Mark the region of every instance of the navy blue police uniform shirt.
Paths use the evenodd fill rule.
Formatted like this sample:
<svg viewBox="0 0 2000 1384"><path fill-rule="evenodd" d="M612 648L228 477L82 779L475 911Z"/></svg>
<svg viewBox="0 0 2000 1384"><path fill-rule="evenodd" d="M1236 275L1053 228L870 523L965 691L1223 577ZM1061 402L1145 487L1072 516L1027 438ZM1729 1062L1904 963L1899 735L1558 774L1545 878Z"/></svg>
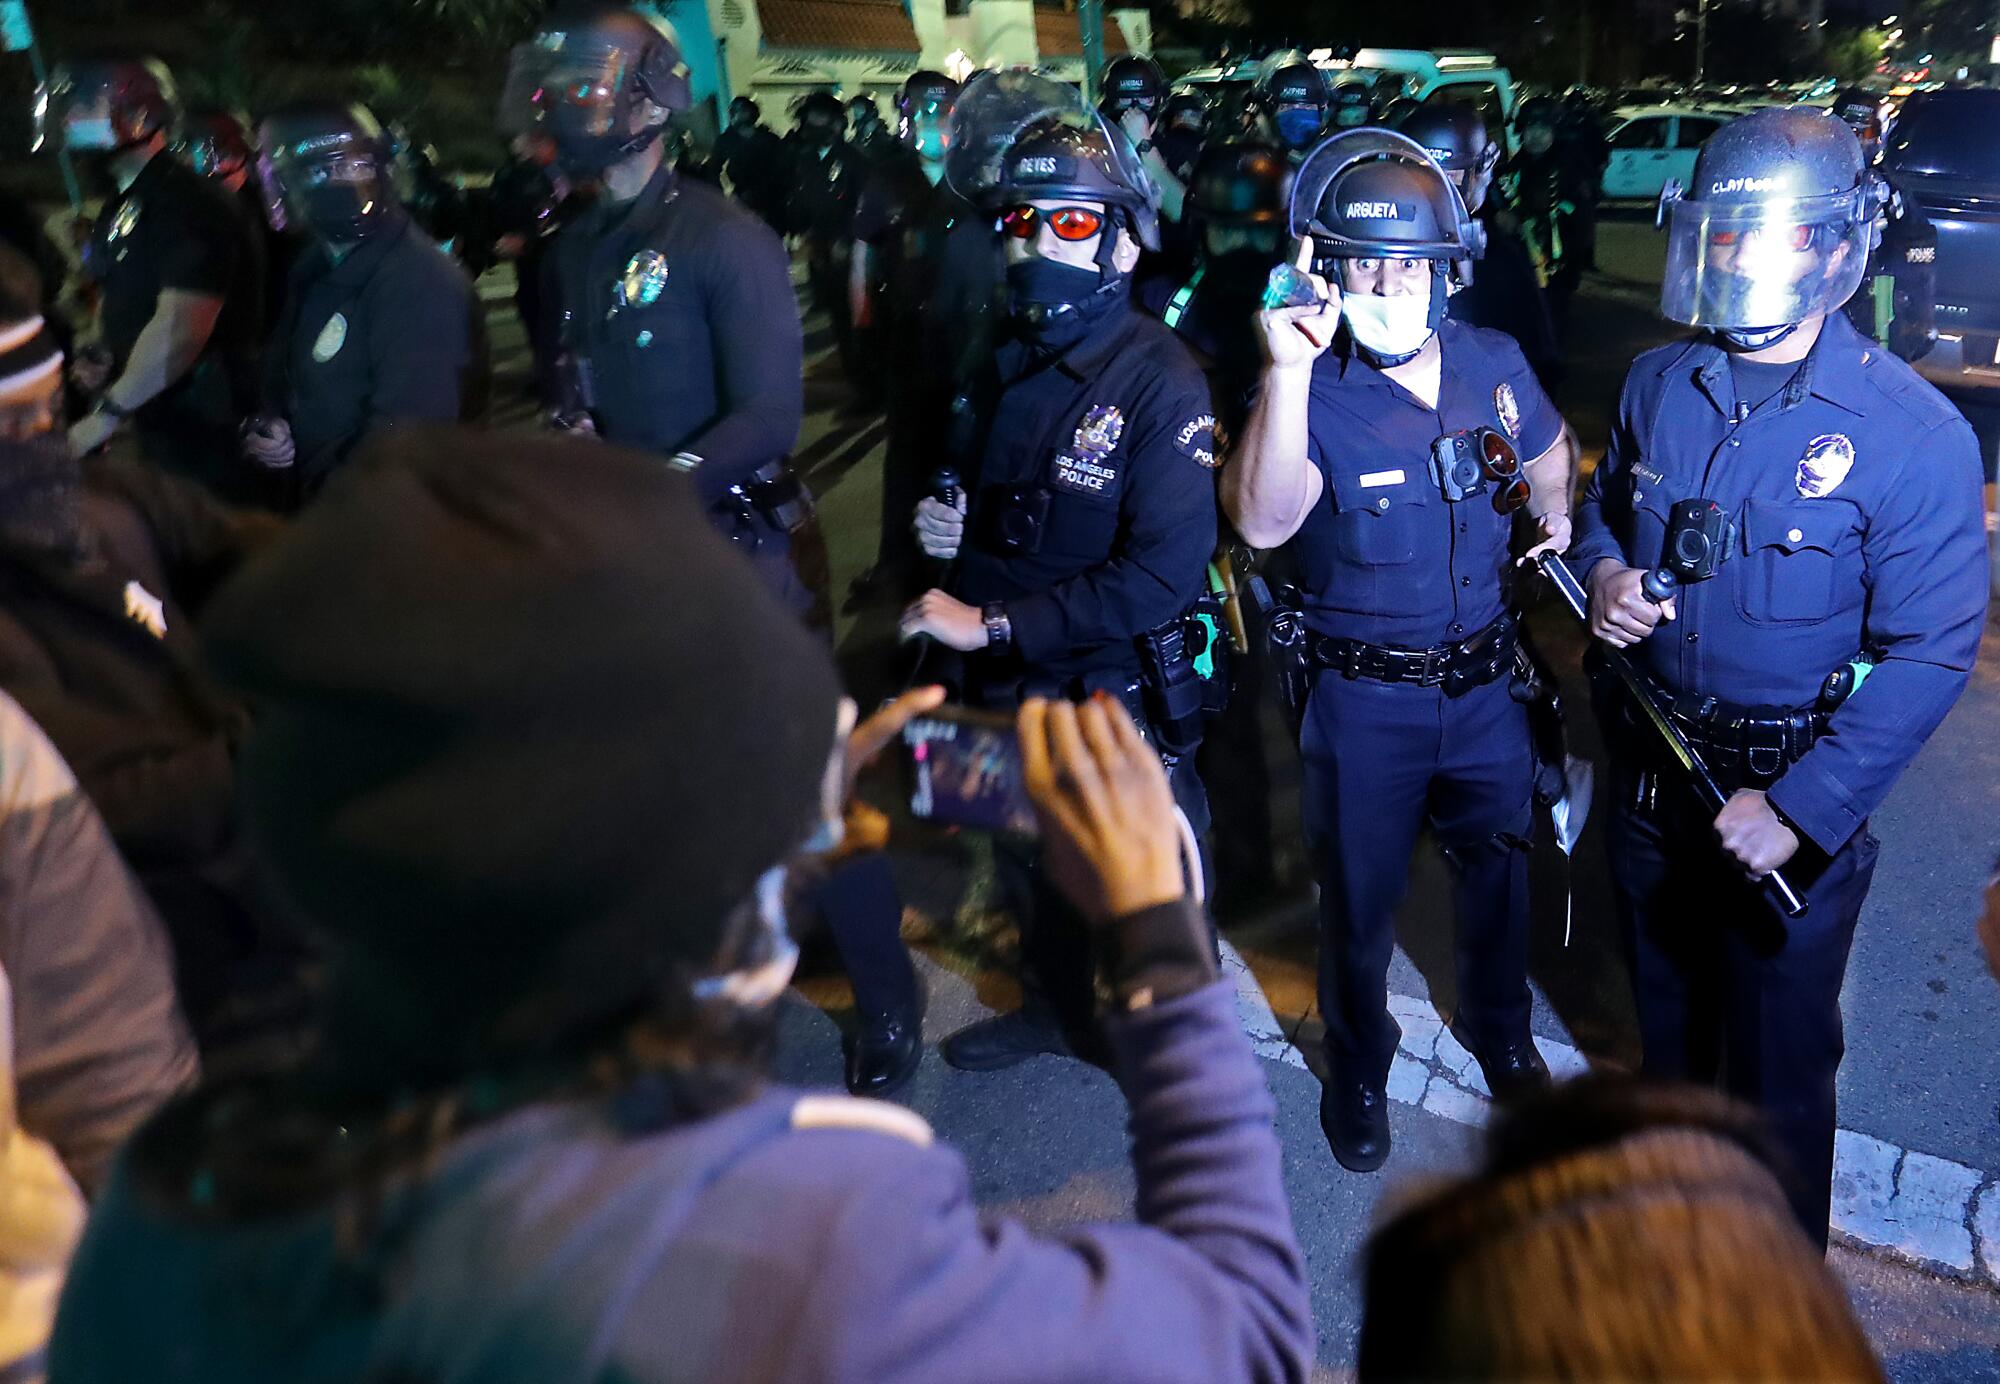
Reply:
<svg viewBox="0 0 2000 1384"><path fill-rule="evenodd" d="M474 287L462 269L398 209L379 230L335 262L322 245L311 248L295 266L270 358L272 398L291 423L301 478L309 488L326 479L372 430L401 421L475 421L484 410L488 368L483 313Z"/></svg>
<svg viewBox="0 0 2000 1384"><path fill-rule="evenodd" d="M1639 357L1625 382L1607 454L1585 491L1571 561L1580 578L1604 559L1647 568L1659 563L1672 504L1701 496L1717 501L1732 521L1727 557L1714 577L1679 590L1676 621L1664 623L1634 651L1642 667L1669 689L1749 706L1810 707L1826 675L1867 648L1882 657L1871 677L1832 717L1830 730L1770 791L1771 802L1823 851L1834 853L1859 829L1959 696L1975 660L1988 597L1980 460L1972 429L1939 393L1835 313L1792 381L1760 406L1739 406L1726 353L1704 337L1678 342Z"/></svg>
<svg viewBox="0 0 2000 1384"><path fill-rule="evenodd" d="M1214 425L1205 378L1185 348L1163 325L1135 311L1116 313L1063 355L1050 359L1015 341L996 351L997 392L986 409L986 430L977 465L967 478L970 512L955 594L971 604L1004 601L1012 627L1015 658L1033 672L1059 677L1138 669L1134 638L1185 611L1200 595L1217 534ZM1038 552L1010 552L999 542L997 517L1010 490L1047 494L1047 515Z"/></svg>
<svg viewBox="0 0 2000 1384"><path fill-rule="evenodd" d="M1447 503L1431 468L1432 446L1440 436L1477 427L1497 429L1512 441L1524 467L1559 442L1564 424L1512 337L1445 319L1440 325L1441 371L1438 407L1434 410L1359 357L1328 351L1314 363L1308 409L1308 455L1325 480L1324 493L1291 541L1300 563L1307 624L1321 634L1394 647L1420 649L1464 640L1502 616L1505 599L1513 519L1494 509L1495 487L1459 503Z"/></svg>
<svg viewBox="0 0 2000 1384"><path fill-rule="evenodd" d="M264 267L245 219L222 188L199 175L164 151L148 161L127 190L107 203L95 224L85 259L87 272L100 283L103 339L113 358L115 371L122 372L143 329L155 316L161 294L170 290L221 298L224 306L196 369L212 360L221 364L233 402L242 409L254 404L264 311Z"/></svg>
<svg viewBox="0 0 2000 1384"><path fill-rule="evenodd" d="M563 306L550 336L589 362L596 422L611 442L670 456L684 452L703 459L693 475L699 492L710 505L795 446L802 420L803 341L799 312L783 244L765 223L714 188L664 167L630 203L600 203L561 231L544 271L556 275L549 301Z"/></svg>

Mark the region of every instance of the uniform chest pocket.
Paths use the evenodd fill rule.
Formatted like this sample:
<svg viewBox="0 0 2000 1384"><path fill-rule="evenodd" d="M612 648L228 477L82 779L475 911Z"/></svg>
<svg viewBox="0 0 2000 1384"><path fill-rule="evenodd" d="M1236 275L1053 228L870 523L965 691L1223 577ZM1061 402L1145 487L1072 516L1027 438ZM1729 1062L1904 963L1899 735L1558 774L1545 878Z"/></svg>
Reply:
<svg viewBox="0 0 2000 1384"><path fill-rule="evenodd" d="M1838 556L1852 520L1848 507L1824 501L1781 501L1751 500L1746 503L1742 519L1744 572L1736 585L1738 608L1745 620L1756 625L1822 621L1833 613Z"/></svg>
<svg viewBox="0 0 2000 1384"><path fill-rule="evenodd" d="M1430 510L1424 475L1405 471L1363 474L1335 480L1335 539L1337 556L1345 563L1366 567L1393 566L1416 561Z"/></svg>

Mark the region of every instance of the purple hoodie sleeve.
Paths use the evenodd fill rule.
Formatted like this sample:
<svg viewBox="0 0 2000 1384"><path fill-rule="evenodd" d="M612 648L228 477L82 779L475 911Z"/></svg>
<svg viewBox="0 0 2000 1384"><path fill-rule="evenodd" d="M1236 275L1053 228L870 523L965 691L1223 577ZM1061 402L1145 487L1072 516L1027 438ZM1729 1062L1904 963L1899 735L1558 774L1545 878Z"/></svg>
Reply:
<svg viewBox="0 0 2000 1384"><path fill-rule="evenodd" d="M801 1323L797 1361L802 1376L892 1384L976 1376L984 1381L1141 1380L1150 1382L1302 1381L1309 1375L1315 1342L1306 1280L1281 1179L1274 1104L1258 1062L1240 1029L1230 986L1220 981L1138 1012L1106 1020L1118 1078L1130 1103L1138 1224L1089 1226L1052 1238L1037 1236L1013 1221L984 1222L973 1204L964 1164L946 1149L905 1150L845 1216L828 1261L834 1267Z"/></svg>

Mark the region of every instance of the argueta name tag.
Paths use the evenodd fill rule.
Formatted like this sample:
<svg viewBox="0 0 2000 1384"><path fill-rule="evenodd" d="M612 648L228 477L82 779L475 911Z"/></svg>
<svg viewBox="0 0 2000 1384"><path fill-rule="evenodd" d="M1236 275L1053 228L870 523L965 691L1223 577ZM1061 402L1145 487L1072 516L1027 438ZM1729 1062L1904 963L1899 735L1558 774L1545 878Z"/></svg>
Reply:
<svg viewBox="0 0 2000 1384"><path fill-rule="evenodd" d="M1360 488L1377 488L1403 484L1406 480L1406 472L1400 469L1361 474L1359 478Z"/></svg>

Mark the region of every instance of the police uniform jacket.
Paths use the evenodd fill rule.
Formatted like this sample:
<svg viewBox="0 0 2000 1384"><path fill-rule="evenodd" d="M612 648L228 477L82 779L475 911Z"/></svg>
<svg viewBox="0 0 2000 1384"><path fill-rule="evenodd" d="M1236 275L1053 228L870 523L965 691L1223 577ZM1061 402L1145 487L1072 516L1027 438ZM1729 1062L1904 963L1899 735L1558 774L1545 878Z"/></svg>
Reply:
<svg viewBox="0 0 2000 1384"><path fill-rule="evenodd" d="M1321 634L1391 647L1425 649L1465 639L1498 619L1505 610L1513 519L1495 510L1493 489L1449 504L1432 469L1433 445L1444 435L1484 426L1506 434L1524 466L1560 440L1563 420L1542 390L1516 342L1503 334L1446 320L1440 324L1441 372L1438 407L1434 410L1356 355L1330 350L1314 363L1308 407L1308 456L1325 480L1323 493L1290 543L1301 565L1306 622Z"/></svg>
<svg viewBox="0 0 2000 1384"><path fill-rule="evenodd" d="M258 384L259 335L264 324L264 266L245 219L226 191L164 152L150 159L127 190L104 206L85 253L86 271L100 283L102 339L121 373L143 329L155 315L161 294L170 290L221 298L224 306L201 356L185 376L138 412L142 425L192 415L209 423L230 426L254 405Z"/></svg>
<svg viewBox="0 0 2000 1384"><path fill-rule="evenodd" d="M1940 394L1834 312L1798 373L1780 393L1756 409L1738 403L1726 354L1705 337L1678 342L1639 357L1625 382L1609 446L1578 511L1578 537L1570 559L1580 578L1604 559L1647 568L1659 563L1671 505L1697 496L1716 500L1732 521L1726 558L1713 578L1680 587L1675 622L1663 623L1633 653L1646 672L1672 690L1749 706L1808 708L1827 674L1866 649L1882 657L1871 677L1832 717L1830 731L1770 789L1770 801L1822 850L1833 854L1861 827L1961 693L1975 659L1987 601L1980 457L1971 428Z"/></svg>
<svg viewBox="0 0 2000 1384"><path fill-rule="evenodd" d="M336 262L323 243L311 246L293 271L271 357L271 405L291 422L301 482L309 489L322 482L373 429L401 421L471 421L484 411L488 367L483 312L474 288L462 269L423 235L406 214L396 210L377 231Z"/></svg>
<svg viewBox="0 0 2000 1384"><path fill-rule="evenodd" d="M1062 355L1049 357L1018 341L997 351L982 449L971 475L968 526L956 594L971 604L1003 601L1012 626L1014 656L1032 672L1060 677L1138 669L1135 638L1185 611L1200 594L1217 535L1213 427L1206 381L1184 346L1160 323L1135 311L1118 311ZM1047 505L1034 552L1010 549L1001 536L1006 515Z"/></svg>
<svg viewBox="0 0 2000 1384"><path fill-rule="evenodd" d="M827 247L849 238L855 206L869 164L844 140L838 140L825 149L801 141L793 152L787 200L787 227L791 232L805 236L814 246Z"/></svg>
<svg viewBox="0 0 2000 1384"><path fill-rule="evenodd" d="M713 505L762 466L785 457L797 440L802 417L803 333L784 246L768 226L715 189L663 168L636 198L624 204L601 201L560 232L546 269L557 277L549 299L561 304L558 341L589 369L592 412L603 435L614 443L667 455L700 457L694 480L704 499Z"/></svg>

